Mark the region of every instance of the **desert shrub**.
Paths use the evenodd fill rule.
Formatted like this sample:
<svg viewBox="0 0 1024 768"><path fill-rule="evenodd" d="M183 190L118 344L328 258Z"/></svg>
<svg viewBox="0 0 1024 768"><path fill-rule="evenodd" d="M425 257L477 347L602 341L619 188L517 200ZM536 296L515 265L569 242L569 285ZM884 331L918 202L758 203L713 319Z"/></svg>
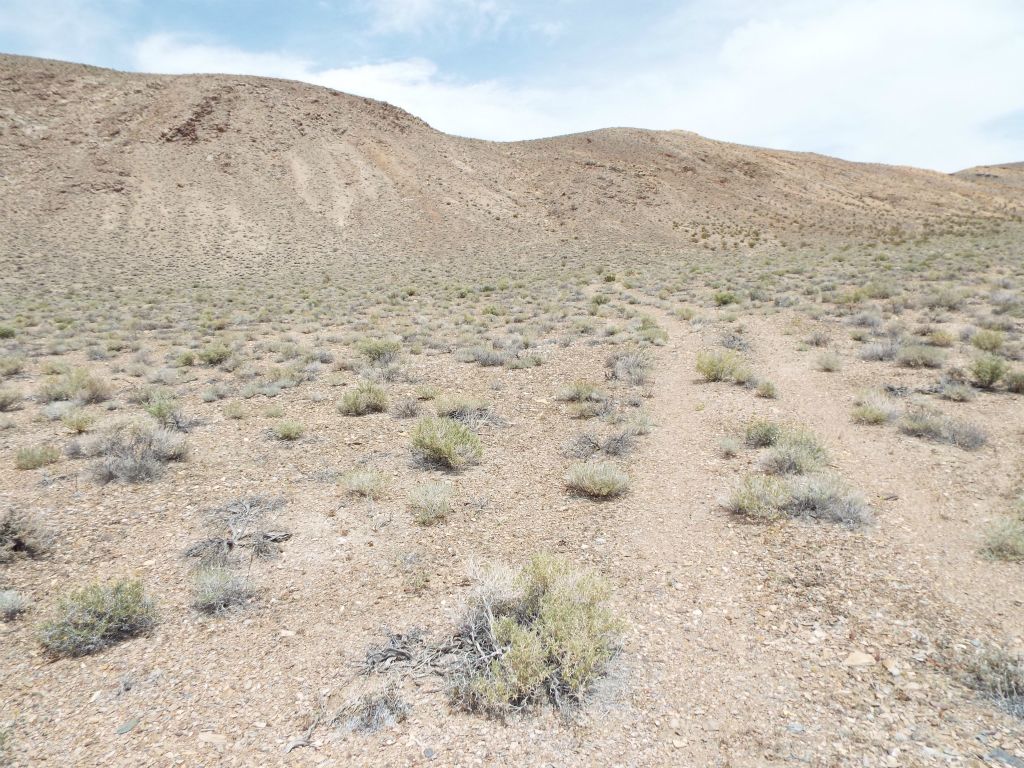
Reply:
<svg viewBox="0 0 1024 768"><path fill-rule="evenodd" d="M719 450L724 458L733 458L738 455L741 447L740 442L733 438L724 438L719 443Z"/></svg>
<svg viewBox="0 0 1024 768"><path fill-rule="evenodd" d="M1024 520L1014 517L1004 517L991 524L985 533L982 548L984 554L994 559L1018 562L1024 561Z"/></svg>
<svg viewBox="0 0 1024 768"><path fill-rule="evenodd" d="M740 357L734 352L730 350L711 350L699 352L696 359L696 370L703 380L709 382L715 382L732 380L736 372L742 365Z"/></svg>
<svg viewBox="0 0 1024 768"><path fill-rule="evenodd" d="M13 621L24 613L28 611L31 605L31 601L16 590L0 590L0 619L7 621Z"/></svg>
<svg viewBox="0 0 1024 768"><path fill-rule="evenodd" d="M791 484L789 491L790 497L785 505L786 513L793 517L801 517L853 526L865 523L868 519L865 503L860 496L852 492L836 477L829 475L817 475L812 477L802 478Z"/></svg>
<svg viewBox="0 0 1024 768"><path fill-rule="evenodd" d="M902 348L897 355L897 362L904 367L913 368L941 368L945 360L945 354L939 349L923 345L909 345Z"/></svg>
<svg viewBox="0 0 1024 768"><path fill-rule="evenodd" d="M748 446L755 447L767 447L775 444L782 434L782 427L775 423L765 420L754 420L747 425L745 432L745 442Z"/></svg>
<svg viewBox="0 0 1024 768"><path fill-rule="evenodd" d="M13 338L16 334L15 330L13 327L6 325L0 325L0 339L9 339Z"/></svg>
<svg viewBox="0 0 1024 768"><path fill-rule="evenodd" d="M155 625L157 618L155 607L145 592L141 581L126 579L109 584L94 583L72 592L60 600L53 617L40 626L39 639L45 650L52 656L78 657L96 652L126 639L147 633Z"/></svg>
<svg viewBox="0 0 1024 768"><path fill-rule="evenodd" d="M556 400L564 402L603 402L609 399L609 395L605 392L596 384L582 380L578 380L559 391L555 398Z"/></svg>
<svg viewBox="0 0 1024 768"><path fill-rule="evenodd" d="M600 449L603 453L609 456L623 456L628 454L635 446L637 433L631 426L627 426L610 434L601 442Z"/></svg>
<svg viewBox="0 0 1024 768"><path fill-rule="evenodd" d="M777 396L777 389L775 384L769 381L762 381L757 384L756 391L757 396L768 399L775 399Z"/></svg>
<svg viewBox="0 0 1024 768"><path fill-rule="evenodd" d="M205 565L195 570L192 597L192 607L200 612L210 614L218 614L245 603L252 599L255 593L248 576L223 565Z"/></svg>
<svg viewBox="0 0 1024 768"><path fill-rule="evenodd" d="M452 497L451 487L444 483L429 483L417 487L410 491L408 499L409 506L413 513L415 522L421 525L431 525L445 519L451 513Z"/></svg>
<svg viewBox="0 0 1024 768"><path fill-rule="evenodd" d="M489 404L482 399L464 396L451 396L435 399L435 406L438 416L454 420L471 426L491 419L493 415Z"/></svg>
<svg viewBox="0 0 1024 768"><path fill-rule="evenodd" d="M456 706L500 717L547 701L561 710L569 710L582 704L593 685L604 673L617 651L623 627L608 603L608 584L594 574L577 572L564 559L538 554L518 574L495 568L481 574L466 607L464 617L455 636L456 647L450 673L449 692Z"/></svg>
<svg viewBox="0 0 1024 768"><path fill-rule="evenodd" d="M810 334L807 340L807 344L813 347L822 348L828 346L831 340L831 337L829 333L823 330L816 330Z"/></svg>
<svg viewBox="0 0 1024 768"><path fill-rule="evenodd" d="M158 476L167 462L184 460L187 454L187 444L183 436L158 426L150 421L128 419L114 424L102 434L84 444L83 453L87 456L99 458L92 468L94 476L99 483L118 481L133 483L151 480Z"/></svg>
<svg viewBox="0 0 1024 768"><path fill-rule="evenodd" d="M716 291L713 295L713 300L716 306L722 307L737 303L739 302L739 297L734 293L730 291Z"/></svg>
<svg viewBox="0 0 1024 768"><path fill-rule="evenodd" d="M387 477L382 473L373 469L355 469L344 474L341 479L341 483L348 493L366 498L377 499L383 497L387 484Z"/></svg>
<svg viewBox="0 0 1024 768"><path fill-rule="evenodd" d="M1024 371L1019 370L1007 372L1003 377L1005 386L1008 391L1018 394L1024 394Z"/></svg>
<svg viewBox="0 0 1024 768"><path fill-rule="evenodd" d="M239 420L245 418L245 407L241 402L235 401L224 404L222 411L226 418L234 420Z"/></svg>
<svg viewBox="0 0 1024 768"><path fill-rule="evenodd" d="M940 383L939 390L939 394L941 398L954 402L966 402L974 399L976 392L969 384L950 380L946 380Z"/></svg>
<svg viewBox="0 0 1024 768"><path fill-rule="evenodd" d="M923 302L926 307L930 309L942 309L953 310L957 309L962 305L964 298L960 293L952 290L942 290L926 297Z"/></svg>
<svg viewBox="0 0 1024 768"><path fill-rule="evenodd" d="M360 342L358 346L359 353L370 365L379 366L389 366L397 362L401 355L402 349L400 341L381 339L367 339Z"/></svg>
<svg viewBox="0 0 1024 768"><path fill-rule="evenodd" d="M986 354L975 357L970 366L970 371L976 384L981 387L987 389L992 389L1006 373L1007 367L1006 361L996 355Z"/></svg>
<svg viewBox="0 0 1024 768"><path fill-rule="evenodd" d="M411 709L402 699L398 687L390 682L381 691L363 694L358 700L339 709L328 722L333 727L342 727L350 732L372 733L395 726L407 718Z"/></svg>
<svg viewBox="0 0 1024 768"><path fill-rule="evenodd" d="M987 645L975 649L970 657L961 659L964 681L973 689L992 699L1000 706L1017 717L1024 717L1024 657L994 645Z"/></svg>
<svg viewBox="0 0 1024 768"><path fill-rule="evenodd" d="M44 383L37 396L40 402L46 403L56 401L74 400L84 403L98 403L109 399L112 392L109 382L95 376L83 369L74 369L61 374Z"/></svg>
<svg viewBox="0 0 1024 768"><path fill-rule="evenodd" d="M505 365L509 358L508 354L486 346L475 346L471 348L460 350L456 358L463 362L474 362L484 367L496 367Z"/></svg>
<svg viewBox="0 0 1024 768"><path fill-rule="evenodd" d="M439 389L435 386L431 385L421 385L415 389L415 396L418 400L427 401L435 399L440 393Z"/></svg>
<svg viewBox="0 0 1024 768"><path fill-rule="evenodd" d="M784 514L783 509L790 499L789 489L786 483L779 478L762 475L750 475L743 478L738 486L722 504L729 511L756 521L766 521L781 518Z"/></svg>
<svg viewBox="0 0 1024 768"><path fill-rule="evenodd" d="M12 376L21 372L24 368L25 361L24 357L17 355L4 355L0 357L0 378Z"/></svg>
<svg viewBox="0 0 1024 768"><path fill-rule="evenodd" d="M899 342L895 340L887 340L866 345L861 351L859 356L862 360L869 361L883 361L894 360L900 354L901 346Z"/></svg>
<svg viewBox="0 0 1024 768"><path fill-rule="evenodd" d="M573 458L584 459L588 458L599 451L601 447L601 441L597 436L590 432L584 432L576 435L568 440L563 447L562 451L564 455Z"/></svg>
<svg viewBox="0 0 1024 768"><path fill-rule="evenodd" d="M52 545L55 536L38 515L20 509L12 508L4 511L0 517L0 563L8 562L18 556L39 557L46 553Z"/></svg>
<svg viewBox="0 0 1024 768"><path fill-rule="evenodd" d="M413 429L411 440L412 449L415 455L425 462L439 465L450 469L457 470L479 461L482 455L482 448L479 438L465 425L452 419L440 417L427 417L419 421Z"/></svg>
<svg viewBox="0 0 1024 768"><path fill-rule="evenodd" d="M15 452L15 467L20 470L30 470L53 464L60 460L61 452L59 448L50 445L23 446Z"/></svg>
<svg viewBox="0 0 1024 768"><path fill-rule="evenodd" d="M71 432L75 434L81 434L88 431L93 425L96 419L93 415L81 409L74 408L65 412L61 417L61 421L66 428Z"/></svg>
<svg viewBox="0 0 1024 768"><path fill-rule="evenodd" d="M220 341L216 341L206 345L198 353L198 357L200 361L209 366L216 366L224 363L232 356L232 349L226 342Z"/></svg>
<svg viewBox="0 0 1024 768"><path fill-rule="evenodd" d="M811 433L801 430L784 430L773 446L765 454L761 460L761 466L767 473L776 475L789 474L804 474L817 470L827 459L826 451Z"/></svg>
<svg viewBox="0 0 1024 768"><path fill-rule="evenodd" d="M402 419L413 418L420 415L421 409L420 402L414 398L407 397L399 400L391 406L391 412L394 417Z"/></svg>
<svg viewBox="0 0 1024 768"><path fill-rule="evenodd" d="M899 414L899 410L890 400L880 393L868 393L857 397L852 413L852 418L855 423L870 425L879 425L888 423L895 420Z"/></svg>
<svg viewBox="0 0 1024 768"><path fill-rule="evenodd" d="M818 356L816 363L819 370L826 372L836 372L840 370L842 366L842 362L840 356L834 352L825 352Z"/></svg>
<svg viewBox="0 0 1024 768"><path fill-rule="evenodd" d="M305 432L305 428L303 424L299 422L291 420L283 420L274 425L271 429L273 435L276 439L284 441L293 441L299 439Z"/></svg>
<svg viewBox="0 0 1024 768"><path fill-rule="evenodd" d="M13 411L20 407L22 399L22 394L18 391L11 388L0 388L0 412Z"/></svg>
<svg viewBox="0 0 1024 768"><path fill-rule="evenodd" d="M975 450L983 446L987 441L987 436L981 428L966 422L950 418L926 406L918 405L907 411L900 421L899 428L904 434L940 442L946 442L968 450Z"/></svg>
<svg viewBox="0 0 1024 768"><path fill-rule="evenodd" d="M998 351L1003 346L1004 340L1004 336L1001 332L994 330L980 330L973 335L970 342L974 347L985 352L993 353Z"/></svg>
<svg viewBox="0 0 1024 768"><path fill-rule="evenodd" d="M236 498L207 512L205 516L208 537L188 547L185 552L186 556L199 559L202 564L208 566L228 566L235 554L246 548L253 558L271 558L280 551L280 544L292 538L290 533L275 526L271 515L285 505L285 500L262 495L254 495Z"/></svg>
<svg viewBox="0 0 1024 768"><path fill-rule="evenodd" d="M628 489L629 481L628 475L608 460L575 464L571 467L566 477L566 484L573 492L595 498L608 498L620 495Z"/></svg>
<svg viewBox="0 0 1024 768"><path fill-rule="evenodd" d="M605 360L609 379L613 380L622 381L635 386L641 386L649 383L653 367L653 361L649 353L642 349L618 351Z"/></svg>
<svg viewBox="0 0 1024 768"><path fill-rule="evenodd" d="M929 345L946 348L953 346L956 339L953 333L946 330L939 329L931 332L926 339Z"/></svg>
<svg viewBox="0 0 1024 768"><path fill-rule="evenodd" d="M353 389L344 394L341 401L338 405L338 410L342 415L357 416L386 411L388 402L385 390L380 386L363 380Z"/></svg>

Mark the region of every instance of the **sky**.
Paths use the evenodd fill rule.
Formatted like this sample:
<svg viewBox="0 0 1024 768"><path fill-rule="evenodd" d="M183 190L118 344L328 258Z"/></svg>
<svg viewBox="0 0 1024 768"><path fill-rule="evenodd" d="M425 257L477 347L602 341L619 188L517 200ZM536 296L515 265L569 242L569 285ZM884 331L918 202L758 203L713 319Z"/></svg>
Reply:
<svg viewBox="0 0 1024 768"><path fill-rule="evenodd" d="M448 133L500 141L543 137L613 126L689 130L718 140L950 171L981 164L1024 161L1024 0L635 0L626 3L597 0L143 0L0 0L0 51L62 59L127 70L160 73L214 72L291 78L392 102Z"/></svg>

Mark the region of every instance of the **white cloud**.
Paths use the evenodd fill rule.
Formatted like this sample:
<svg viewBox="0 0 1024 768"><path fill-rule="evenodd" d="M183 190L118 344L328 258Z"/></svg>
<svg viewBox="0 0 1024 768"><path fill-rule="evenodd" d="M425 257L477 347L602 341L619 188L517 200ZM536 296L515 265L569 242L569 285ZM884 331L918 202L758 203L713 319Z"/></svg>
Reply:
<svg viewBox="0 0 1024 768"><path fill-rule="evenodd" d="M91 57L100 48L111 43L122 30L117 14L100 7L100 3L89 0L4 0L0 16L0 37L19 41L24 49L32 51L33 55L82 61ZM114 8L130 5L131 0L117 0Z"/></svg>
<svg viewBox="0 0 1024 768"><path fill-rule="evenodd" d="M379 34L392 34L417 33L439 26L448 27L459 26L472 29L475 34L491 32L501 27L509 18L511 14L504 4L495 0L364 0L364 5L372 14L372 31Z"/></svg>

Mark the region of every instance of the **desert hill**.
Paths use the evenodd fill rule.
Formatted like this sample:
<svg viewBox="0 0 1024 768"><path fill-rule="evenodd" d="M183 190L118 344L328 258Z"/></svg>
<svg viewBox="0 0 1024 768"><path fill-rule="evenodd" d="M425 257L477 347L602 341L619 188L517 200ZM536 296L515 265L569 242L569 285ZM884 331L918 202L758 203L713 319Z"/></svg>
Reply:
<svg viewBox="0 0 1024 768"><path fill-rule="evenodd" d="M816 155L767 150L716 142L690 133L613 129L527 142L497 143L452 137L387 104L296 82L222 75L152 76L16 56L2 56L0 60L0 150L5 183L0 190L4 248L19 254L60 252L72 240L80 252L138 250L158 261L203 254L230 260L282 257L294 264L321 252L400 251L430 255L465 250L548 247L574 239L597 246L627 243L666 247L706 240L720 248L821 236L870 240L960 228L1021 215L1024 193L1019 188L978 183L978 176L954 177L916 169L852 163Z"/></svg>

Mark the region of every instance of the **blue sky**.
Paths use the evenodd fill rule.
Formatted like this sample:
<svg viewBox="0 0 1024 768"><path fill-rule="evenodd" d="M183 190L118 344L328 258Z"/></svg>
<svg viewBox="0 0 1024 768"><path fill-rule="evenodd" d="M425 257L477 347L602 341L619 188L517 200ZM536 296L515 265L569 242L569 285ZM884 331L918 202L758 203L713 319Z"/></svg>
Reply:
<svg viewBox="0 0 1024 768"><path fill-rule="evenodd" d="M1024 160L1024 1L1015 0L657 0L630 3L575 0L298 0L286 1L0 0L0 51L59 58L129 70L169 73L221 72L293 78L390 101L450 133L496 140L531 138L610 126L692 130L715 139L836 155L850 159L954 170L971 165Z"/></svg>

